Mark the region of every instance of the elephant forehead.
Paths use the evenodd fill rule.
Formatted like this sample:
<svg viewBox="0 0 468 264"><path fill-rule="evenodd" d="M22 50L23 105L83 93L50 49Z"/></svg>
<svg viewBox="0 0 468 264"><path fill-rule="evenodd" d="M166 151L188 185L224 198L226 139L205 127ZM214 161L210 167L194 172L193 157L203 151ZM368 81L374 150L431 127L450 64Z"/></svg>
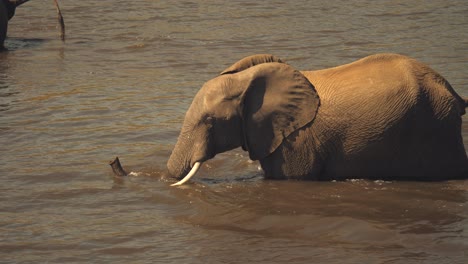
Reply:
<svg viewBox="0 0 468 264"><path fill-rule="evenodd" d="M217 98L213 100L215 101L207 101L204 103L203 110L204 113L212 116L218 118L228 118L234 115L236 115L237 111L236 112L237 107L239 104L238 100L221 100Z"/></svg>
<svg viewBox="0 0 468 264"><path fill-rule="evenodd" d="M235 92L233 88L235 84L231 78L227 76L220 76L209 81L202 87L201 92L203 98L203 102L205 106L217 105L223 102L238 98L240 94Z"/></svg>

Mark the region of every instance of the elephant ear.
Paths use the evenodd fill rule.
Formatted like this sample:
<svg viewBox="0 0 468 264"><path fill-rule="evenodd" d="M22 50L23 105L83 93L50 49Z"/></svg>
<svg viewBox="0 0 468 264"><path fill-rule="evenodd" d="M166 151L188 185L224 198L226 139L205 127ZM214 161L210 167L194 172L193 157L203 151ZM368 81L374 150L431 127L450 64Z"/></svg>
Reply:
<svg viewBox="0 0 468 264"><path fill-rule="evenodd" d="M220 75L229 74L240 72L256 65L273 62L283 63L283 61L277 57L270 54L256 54L258 55L253 55L242 59L226 69L220 73Z"/></svg>
<svg viewBox="0 0 468 264"><path fill-rule="evenodd" d="M244 141L244 149L248 150L251 159L256 160L263 159L274 151L282 143L285 138L298 129L303 127L314 120L319 107L320 101L316 91L314 87L302 73L287 64L277 63L265 63L250 68L237 74L239 79L243 82L241 86L246 87L243 95L241 104L243 119Z"/></svg>

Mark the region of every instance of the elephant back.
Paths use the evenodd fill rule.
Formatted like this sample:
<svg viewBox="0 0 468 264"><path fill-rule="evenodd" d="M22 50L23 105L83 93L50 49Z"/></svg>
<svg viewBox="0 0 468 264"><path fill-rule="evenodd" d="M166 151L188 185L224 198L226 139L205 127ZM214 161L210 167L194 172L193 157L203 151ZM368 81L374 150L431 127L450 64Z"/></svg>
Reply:
<svg viewBox="0 0 468 264"><path fill-rule="evenodd" d="M281 59L273 55L269 54L256 54L258 55L254 55L246 57L240 60L220 73L220 75L237 73L259 64L275 62L282 63L284 63Z"/></svg>

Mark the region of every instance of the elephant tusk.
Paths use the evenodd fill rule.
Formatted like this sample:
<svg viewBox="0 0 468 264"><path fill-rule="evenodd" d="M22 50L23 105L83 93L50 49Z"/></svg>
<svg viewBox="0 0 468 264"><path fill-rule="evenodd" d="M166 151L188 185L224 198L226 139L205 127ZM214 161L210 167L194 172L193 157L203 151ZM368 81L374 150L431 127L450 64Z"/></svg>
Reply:
<svg viewBox="0 0 468 264"><path fill-rule="evenodd" d="M178 186L184 184L186 182L197 173L201 165L201 162L196 162L190 172L181 180L173 184L170 185L173 186Z"/></svg>

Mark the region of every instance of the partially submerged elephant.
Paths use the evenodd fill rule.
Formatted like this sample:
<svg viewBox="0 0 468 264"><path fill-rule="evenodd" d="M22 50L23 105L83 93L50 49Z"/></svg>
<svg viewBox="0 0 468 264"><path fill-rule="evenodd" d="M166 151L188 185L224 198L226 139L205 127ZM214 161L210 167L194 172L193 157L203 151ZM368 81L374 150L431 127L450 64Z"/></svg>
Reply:
<svg viewBox="0 0 468 264"><path fill-rule="evenodd" d="M427 66L413 59L398 54L379 54L370 56L349 64L317 71L299 71L272 55L256 55L242 59L205 84L197 94L187 112L179 138L167 163L168 170L171 175L182 180L174 185L182 184L195 174L201 164L219 153L240 147L247 151L252 160L259 160L266 178L282 179L339 180L354 178L397 180L439 180L468 178L468 161L461 134L462 117L468 104L467 100L460 97L443 77Z"/></svg>
<svg viewBox="0 0 468 264"><path fill-rule="evenodd" d="M5 50L4 43L7 36L8 22L15 14L16 7L30 0L0 0L0 51ZM59 6L58 5L57 0L54 0L57 11L59 21L61 28L61 39L64 40L65 34L64 23Z"/></svg>

